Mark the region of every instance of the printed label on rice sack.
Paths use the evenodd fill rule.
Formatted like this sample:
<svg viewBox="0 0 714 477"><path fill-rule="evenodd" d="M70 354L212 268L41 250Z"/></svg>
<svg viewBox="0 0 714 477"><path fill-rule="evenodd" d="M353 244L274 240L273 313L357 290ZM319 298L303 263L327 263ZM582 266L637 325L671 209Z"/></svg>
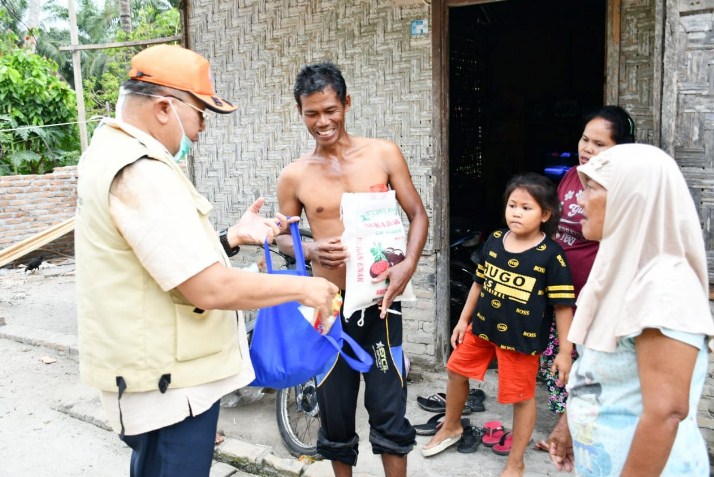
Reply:
<svg viewBox="0 0 714 477"><path fill-rule="evenodd" d="M406 247L406 233L397 204L394 191L374 193L343 193L341 205L341 212L345 230L342 236L342 242L350 254L346 266L346 294L344 306L344 316L348 319L355 311L366 308L380 301L386 292L388 285L388 281L373 282L373 280L389 268L404 260ZM412 301L416 299L410 281L401 296L397 297L395 301Z"/></svg>

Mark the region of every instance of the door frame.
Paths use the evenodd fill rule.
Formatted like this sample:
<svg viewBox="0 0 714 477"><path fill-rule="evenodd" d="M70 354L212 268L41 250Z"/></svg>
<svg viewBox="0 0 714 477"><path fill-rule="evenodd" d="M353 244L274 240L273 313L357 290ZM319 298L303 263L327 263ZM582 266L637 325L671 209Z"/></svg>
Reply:
<svg viewBox="0 0 714 477"><path fill-rule="evenodd" d="M448 143L450 94L449 93L449 16L450 8L498 2L507 0L433 0L431 9L432 39L432 95L434 143L436 160L435 179L434 243L437 254L436 265L436 293L435 362L445 364L449 354L450 341L449 328L449 220L450 213L449 184L449 150ZM603 104L618 104L619 94L618 89L621 21L621 0L602 0L606 2L605 37L605 82L603 90ZM446 310L442 314L437 310Z"/></svg>

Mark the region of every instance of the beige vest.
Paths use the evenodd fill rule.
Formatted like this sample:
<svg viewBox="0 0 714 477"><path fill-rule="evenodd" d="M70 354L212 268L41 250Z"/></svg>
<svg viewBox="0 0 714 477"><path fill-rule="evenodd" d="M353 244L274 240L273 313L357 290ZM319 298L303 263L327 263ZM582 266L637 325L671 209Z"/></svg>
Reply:
<svg viewBox="0 0 714 477"><path fill-rule="evenodd" d="M109 210L109 190L114 177L124 167L143 157L159 160L169 166L193 196L196 209L206 233L215 244L217 261L227 264L228 260L208 218L212 206L200 195L169 154L157 141L133 136L114 120L106 120L95 133L90 146L79 164L78 203L75 233L80 373L83 383L108 391L117 391L122 377L128 392L154 391L168 384L173 388L195 386L230 376L240 372L242 359L239 347L235 311L199 311L185 299L177 289L165 293L139 262L132 249L113 224Z"/></svg>

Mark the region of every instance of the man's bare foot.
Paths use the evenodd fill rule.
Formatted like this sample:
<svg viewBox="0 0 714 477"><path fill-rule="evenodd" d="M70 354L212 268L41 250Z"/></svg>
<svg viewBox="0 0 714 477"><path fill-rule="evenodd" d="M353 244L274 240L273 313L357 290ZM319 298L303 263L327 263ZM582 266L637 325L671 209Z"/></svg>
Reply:
<svg viewBox="0 0 714 477"><path fill-rule="evenodd" d="M523 462L519 465L515 465L508 463L500 475L500 477L523 477L525 474L525 466Z"/></svg>

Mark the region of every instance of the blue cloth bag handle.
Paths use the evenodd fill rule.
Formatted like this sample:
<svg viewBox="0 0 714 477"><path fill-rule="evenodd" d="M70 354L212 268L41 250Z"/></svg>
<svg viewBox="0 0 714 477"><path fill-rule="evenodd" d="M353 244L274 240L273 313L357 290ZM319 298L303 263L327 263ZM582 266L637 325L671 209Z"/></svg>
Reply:
<svg viewBox="0 0 714 477"><path fill-rule="evenodd" d="M267 274L288 274L304 276L308 276L305 264L304 252L298 224L299 223L295 222L290 224L291 236L292 236L294 253L296 264L296 270L277 270L273 269L271 255L267 239L264 241L264 250Z"/></svg>
<svg viewBox="0 0 714 477"><path fill-rule="evenodd" d="M373 358L350 336L342 330L340 321L340 336L350 347L355 355L356 359L349 356L345 353L340 354L347 364L355 370L364 373L369 371L373 364ZM341 352L342 347L330 334L324 336L334 347L339 352ZM337 318L341 320L341 316Z"/></svg>
<svg viewBox="0 0 714 477"><path fill-rule="evenodd" d="M336 320L328 334L322 335L300 315L297 302L290 302L259 310L250 350L256 377L250 385L277 388L290 387L304 382L312 377L327 372L340 354L352 368L360 372L367 372L373 364L373 358L348 335L342 329L341 318ZM301 238L297 222L290 225L296 259L296 270L277 270L273 269L269 248L264 243L267 272L273 274L285 274L307 276ZM356 359L341 351L345 343L349 344Z"/></svg>

